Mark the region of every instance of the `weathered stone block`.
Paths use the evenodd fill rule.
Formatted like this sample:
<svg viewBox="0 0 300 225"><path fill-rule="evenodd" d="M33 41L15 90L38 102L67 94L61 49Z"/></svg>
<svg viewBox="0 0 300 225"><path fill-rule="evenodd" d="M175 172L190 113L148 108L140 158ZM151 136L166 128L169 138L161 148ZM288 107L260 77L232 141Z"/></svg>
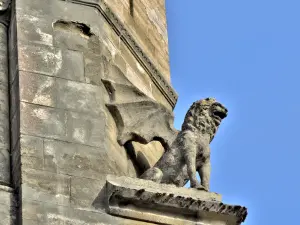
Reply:
<svg viewBox="0 0 300 225"><path fill-rule="evenodd" d="M8 73L8 71L7 71L3 70L5 71L0 71L0 85L2 90L8 91L8 76L9 78Z"/></svg>
<svg viewBox="0 0 300 225"><path fill-rule="evenodd" d="M122 57L126 59L127 65L126 70L121 70L130 81L134 84L141 90L150 97L153 98L152 90L152 86L154 86L150 78L144 69L141 65L132 54L129 50L126 45L122 43L121 45L120 43L120 50ZM117 65L119 64L115 64L120 68L122 68L122 66ZM116 56L116 60L118 58L117 54ZM158 102L160 102L160 99L158 99Z"/></svg>
<svg viewBox="0 0 300 225"><path fill-rule="evenodd" d="M70 177L66 175L57 174L41 170L27 169L23 168L22 173L22 197L28 200L32 200L50 203L61 205L69 205L70 195Z"/></svg>
<svg viewBox="0 0 300 225"><path fill-rule="evenodd" d="M57 89L55 83L55 78L38 74L20 71L19 75L20 95L21 101L23 101L35 104L54 107L56 106L57 93Z"/></svg>
<svg viewBox="0 0 300 225"><path fill-rule="evenodd" d="M76 225L154 225L153 223L149 223L140 221L135 221L123 218L118 218L107 214L102 211L98 211L93 209L76 209L64 206L60 206L51 204L34 201L23 201L23 217L27 224L33 225L37 224L42 225ZM28 222L30 221L34 222L31 224Z"/></svg>
<svg viewBox="0 0 300 225"><path fill-rule="evenodd" d="M0 71L5 71L7 75L8 68L7 65L8 67L8 58L6 49L1 49L0 52Z"/></svg>
<svg viewBox="0 0 300 225"><path fill-rule="evenodd" d="M43 139L39 137L24 135L22 135L20 140L21 146L21 155L24 156L33 156L39 158L43 158Z"/></svg>
<svg viewBox="0 0 300 225"><path fill-rule="evenodd" d="M48 170L53 171L64 174L74 175L74 176L90 178L100 180L105 180L105 174L110 173L116 174L114 173L118 170L114 168L114 162L110 160L108 156L103 147L99 148L59 141L51 140L44 140L45 162L45 169Z"/></svg>
<svg viewBox="0 0 300 225"><path fill-rule="evenodd" d="M4 209L8 206L2 206L0 205L0 216L1 220L0 221L0 225L7 225L11 224L11 218L10 214L2 213L1 211L5 211L7 209Z"/></svg>
<svg viewBox="0 0 300 225"><path fill-rule="evenodd" d="M22 202L22 214L23 220L31 221L35 221L37 223L39 219L42 219L43 215L41 212L43 211L43 203L38 201L32 201L24 199Z"/></svg>
<svg viewBox="0 0 300 225"><path fill-rule="evenodd" d="M65 112L62 110L46 107L30 104L22 102L21 105L21 133L25 134L45 137L56 138L60 139L64 138L66 133L66 129L65 125L66 119Z"/></svg>
<svg viewBox="0 0 300 225"><path fill-rule="evenodd" d="M1 48L1 50L5 50L7 47L7 35L8 37L7 31L7 27L3 24L1 22L0 35L0 46L5 48Z"/></svg>
<svg viewBox="0 0 300 225"><path fill-rule="evenodd" d="M76 208L93 208L93 206L94 202L98 195L99 189L99 188L104 186L105 182L105 180L97 180L78 177L72 177L71 180L71 204Z"/></svg>
<svg viewBox="0 0 300 225"><path fill-rule="evenodd" d="M116 54L113 60L114 64L119 68L120 68L120 70L125 72L126 70L127 72L127 66L128 66L125 59L120 55L122 54Z"/></svg>
<svg viewBox="0 0 300 225"><path fill-rule="evenodd" d="M44 168L43 139L38 137L23 135L22 135L20 139L20 153L22 157L22 166L25 168L38 169L42 170Z"/></svg>
<svg viewBox="0 0 300 225"><path fill-rule="evenodd" d="M24 155L26 156L22 156L21 162L22 160L22 166L23 168L27 168L39 170L43 170L44 168L44 163L43 159L37 157L31 156L30 156Z"/></svg>
<svg viewBox="0 0 300 225"><path fill-rule="evenodd" d="M9 187L1 185L0 186L0 205L4 206L4 205L9 207L12 206L13 206L14 202L13 204L12 194L13 190Z"/></svg>
<svg viewBox="0 0 300 225"><path fill-rule="evenodd" d="M85 33L80 34L80 29L76 29L75 23L74 26L67 26L68 24L61 23L63 24L55 23L57 24L55 24L54 25L54 37L53 42L54 40L54 46L55 46L62 49L67 49L84 52L87 48L88 50L89 40L89 36L85 35L83 34Z"/></svg>
<svg viewBox="0 0 300 225"><path fill-rule="evenodd" d="M9 95L8 84L8 80L4 81L4 79L2 79L3 83L0 81L0 113L6 117L8 117L9 111L9 98L8 93ZM8 73L6 73L6 78L8 75Z"/></svg>
<svg viewBox="0 0 300 225"><path fill-rule="evenodd" d="M67 139L72 142L84 144L92 146L102 147L105 140L106 131L105 127L106 123L106 118L104 113L101 113L97 116L92 116L85 114L81 113L69 112L67 114L67 121L66 125L67 133Z"/></svg>
<svg viewBox="0 0 300 225"><path fill-rule="evenodd" d="M0 225L13 225L13 219L15 216L12 211L15 206L15 204L13 200L13 193L12 195L13 190L11 188L4 186L0 185Z"/></svg>
<svg viewBox="0 0 300 225"><path fill-rule="evenodd" d="M53 36L52 21L54 19L46 15L40 16L36 16L29 14L23 13L20 9L20 14L18 14L18 21L17 19L18 24L18 28L21 32L18 32L18 40L24 41L28 41L40 44L52 46L53 44Z"/></svg>
<svg viewBox="0 0 300 225"><path fill-rule="evenodd" d="M43 45L31 45L19 43L18 55L19 57L19 69L23 71L34 72L49 75L57 74L55 73L60 69L61 63L61 52L55 52L54 48L49 46Z"/></svg>
<svg viewBox="0 0 300 225"><path fill-rule="evenodd" d="M85 70L86 82L89 83L96 85L100 85L102 84L101 80L107 72L108 64L108 60L106 56L97 55L95 54L86 52L85 54L84 52Z"/></svg>
<svg viewBox="0 0 300 225"><path fill-rule="evenodd" d="M61 53L62 56L61 65L60 69L57 72L56 76L67 79L75 81L79 81L83 82L85 81L84 72L84 66L83 53L78 51L64 50Z"/></svg>
<svg viewBox="0 0 300 225"><path fill-rule="evenodd" d="M1 96L1 90L0 92L0 148L4 148L9 149L9 115L7 111L5 110L8 110L8 101L9 101L7 97L8 97L7 94L5 96Z"/></svg>
<svg viewBox="0 0 300 225"><path fill-rule="evenodd" d="M10 156L8 146L5 148L0 148L0 181L3 185L3 183L9 184L10 182Z"/></svg>
<svg viewBox="0 0 300 225"><path fill-rule="evenodd" d="M104 92L101 87L93 85L71 81L61 79L57 79L57 85L59 99L58 97L57 102L57 107L60 108L81 112L94 115L100 115L102 111L104 106L104 102L103 95Z"/></svg>

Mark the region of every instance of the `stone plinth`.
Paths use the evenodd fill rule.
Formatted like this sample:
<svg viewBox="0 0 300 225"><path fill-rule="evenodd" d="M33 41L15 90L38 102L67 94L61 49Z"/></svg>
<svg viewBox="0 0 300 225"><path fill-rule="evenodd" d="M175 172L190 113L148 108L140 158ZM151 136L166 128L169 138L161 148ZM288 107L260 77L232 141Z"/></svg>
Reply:
<svg viewBox="0 0 300 225"><path fill-rule="evenodd" d="M122 177L108 176L106 181L107 199L107 213L117 216L124 217L136 220L162 224L167 224L171 225L178 224L190 225L194 224L203 225L234 225L241 224L245 219L247 215L247 208L240 206L222 204L220 194L185 188L179 188L172 185L159 184L149 181L134 178Z"/></svg>

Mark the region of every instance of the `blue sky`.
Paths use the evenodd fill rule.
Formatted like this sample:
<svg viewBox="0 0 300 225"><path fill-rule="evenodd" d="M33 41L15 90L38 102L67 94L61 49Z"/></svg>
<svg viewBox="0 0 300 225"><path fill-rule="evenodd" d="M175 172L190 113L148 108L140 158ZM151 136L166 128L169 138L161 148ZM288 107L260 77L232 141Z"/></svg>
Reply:
<svg viewBox="0 0 300 225"><path fill-rule="evenodd" d="M221 193L225 203L246 205L249 213L245 225L298 225L298 215L300 208L300 119L300 4L300 0L240 0L214 1L190 0L186 1L178 0L166 0L169 35L169 46L172 84L179 94L179 99L175 109L175 126L179 129L187 110L193 101L210 96L215 97L229 109L229 115L224 121L211 145L212 153L212 166L211 191Z"/></svg>

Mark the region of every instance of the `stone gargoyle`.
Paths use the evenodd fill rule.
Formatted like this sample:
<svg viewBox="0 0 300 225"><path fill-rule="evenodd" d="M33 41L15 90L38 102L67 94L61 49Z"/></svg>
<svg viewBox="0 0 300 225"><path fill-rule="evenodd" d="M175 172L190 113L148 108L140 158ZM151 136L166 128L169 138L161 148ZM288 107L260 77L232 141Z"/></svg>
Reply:
<svg viewBox="0 0 300 225"><path fill-rule="evenodd" d="M182 129L179 133L171 146L153 167L144 172L140 178L155 181L153 182L172 184L181 187L185 185L190 180L192 188L209 191L210 169L210 143L213 139L221 122L227 115L227 109L213 98L208 98L194 102L186 114ZM196 172L199 173L201 180L201 185L196 176Z"/></svg>
<svg viewBox="0 0 300 225"><path fill-rule="evenodd" d="M178 132L173 125L173 113L165 107L154 100L145 94L126 78L124 74L113 66L109 69L115 71L102 80L110 97L110 103L106 104L116 123L118 134L118 141L121 146L131 141L135 141L144 144L146 144L154 140L160 141L165 150L165 152L155 165L144 172L140 178L154 181L160 183L173 184L179 187L184 186L190 179L191 187L208 191L209 190L210 170L210 151L209 144L213 139L221 122L227 115L227 109L213 98L207 98L193 103L186 115L181 131ZM200 174L201 184L197 181L196 172Z"/></svg>

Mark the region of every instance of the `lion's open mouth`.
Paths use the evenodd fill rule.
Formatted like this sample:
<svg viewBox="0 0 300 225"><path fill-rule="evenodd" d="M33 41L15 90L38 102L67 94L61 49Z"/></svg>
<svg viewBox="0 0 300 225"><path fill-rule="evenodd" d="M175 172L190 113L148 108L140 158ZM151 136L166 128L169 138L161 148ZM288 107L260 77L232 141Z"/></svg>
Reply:
<svg viewBox="0 0 300 225"><path fill-rule="evenodd" d="M228 114L224 111L214 111L213 113L214 117L215 117L221 120L225 118L227 115Z"/></svg>
<svg viewBox="0 0 300 225"><path fill-rule="evenodd" d="M228 112L226 108L222 105L219 103L215 103L213 106L213 108L212 113L216 123L216 125L219 125L223 119L227 116L227 112Z"/></svg>

